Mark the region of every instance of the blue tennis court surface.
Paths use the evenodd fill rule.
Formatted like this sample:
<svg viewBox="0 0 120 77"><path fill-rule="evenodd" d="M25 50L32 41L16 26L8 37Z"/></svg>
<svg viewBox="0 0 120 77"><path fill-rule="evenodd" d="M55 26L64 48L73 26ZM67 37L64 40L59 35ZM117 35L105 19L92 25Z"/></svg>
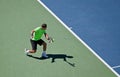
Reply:
<svg viewBox="0 0 120 77"><path fill-rule="evenodd" d="M119 74L120 74L120 40L119 42L120 36L120 16L120 1L118 0L42 0L43 3L50 9L68 26L86 43L104 60L106 62Z"/></svg>

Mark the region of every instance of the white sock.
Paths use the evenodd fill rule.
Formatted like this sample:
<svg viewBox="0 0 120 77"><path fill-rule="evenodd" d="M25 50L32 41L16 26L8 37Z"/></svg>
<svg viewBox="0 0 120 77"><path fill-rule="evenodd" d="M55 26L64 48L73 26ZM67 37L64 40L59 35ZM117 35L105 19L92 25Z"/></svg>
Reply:
<svg viewBox="0 0 120 77"><path fill-rule="evenodd" d="M46 56L46 51L43 51L42 54L42 56Z"/></svg>
<svg viewBox="0 0 120 77"><path fill-rule="evenodd" d="M46 51L43 51L42 54L46 54Z"/></svg>

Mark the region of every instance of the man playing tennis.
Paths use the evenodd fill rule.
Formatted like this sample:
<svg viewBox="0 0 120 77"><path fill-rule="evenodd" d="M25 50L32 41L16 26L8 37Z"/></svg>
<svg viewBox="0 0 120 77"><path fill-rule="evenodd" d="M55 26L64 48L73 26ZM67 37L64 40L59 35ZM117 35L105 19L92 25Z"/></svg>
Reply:
<svg viewBox="0 0 120 77"><path fill-rule="evenodd" d="M47 43L41 39L42 35L44 34L46 39L49 40L50 40L48 34L46 33L47 25L48 24L42 24L41 27L38 27L33 30L32 29L31 35L31 39L30 40L32 48L32 50L27 50L25 47L25 54L28 55L30 53L35 53L37 50L37 44L41 46L42 44L43 48L42 57L46 58L49 56L46 55Z"/></svg>

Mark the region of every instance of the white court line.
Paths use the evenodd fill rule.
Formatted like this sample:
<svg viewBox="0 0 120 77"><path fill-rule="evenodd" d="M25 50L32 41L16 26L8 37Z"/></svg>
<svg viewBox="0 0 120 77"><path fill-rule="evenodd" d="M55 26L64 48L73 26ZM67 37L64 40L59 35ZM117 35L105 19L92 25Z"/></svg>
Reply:
<svg viewBox="0 0 120 77"><path fill-rule="evenodd" d="M120 68L120 65L116 66L111 67L114 69L119 68Z"/></svg>
<svg viewBox="0 0 120 77"><path fill-rule="evenodd" d="M117 77L120 77L120 75L113 69L100 57L96 52L95 54L95 51L88 46L85 42L72 31L65 23L61 20L48 8L41 0L37 0L44 8L56 18L65 28L75 36L78 40L90 50L96 57L108 67Z"/></svg>

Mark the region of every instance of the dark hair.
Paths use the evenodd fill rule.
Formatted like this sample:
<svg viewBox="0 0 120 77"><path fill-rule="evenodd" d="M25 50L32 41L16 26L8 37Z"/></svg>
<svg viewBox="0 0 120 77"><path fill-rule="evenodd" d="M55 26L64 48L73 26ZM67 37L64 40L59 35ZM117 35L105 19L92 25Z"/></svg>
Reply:
<svg viewBox="0 0 120 77"><path fill-rule="evenodd" d="M42 28L47 28L47 24L42 24Z"/></svg>

